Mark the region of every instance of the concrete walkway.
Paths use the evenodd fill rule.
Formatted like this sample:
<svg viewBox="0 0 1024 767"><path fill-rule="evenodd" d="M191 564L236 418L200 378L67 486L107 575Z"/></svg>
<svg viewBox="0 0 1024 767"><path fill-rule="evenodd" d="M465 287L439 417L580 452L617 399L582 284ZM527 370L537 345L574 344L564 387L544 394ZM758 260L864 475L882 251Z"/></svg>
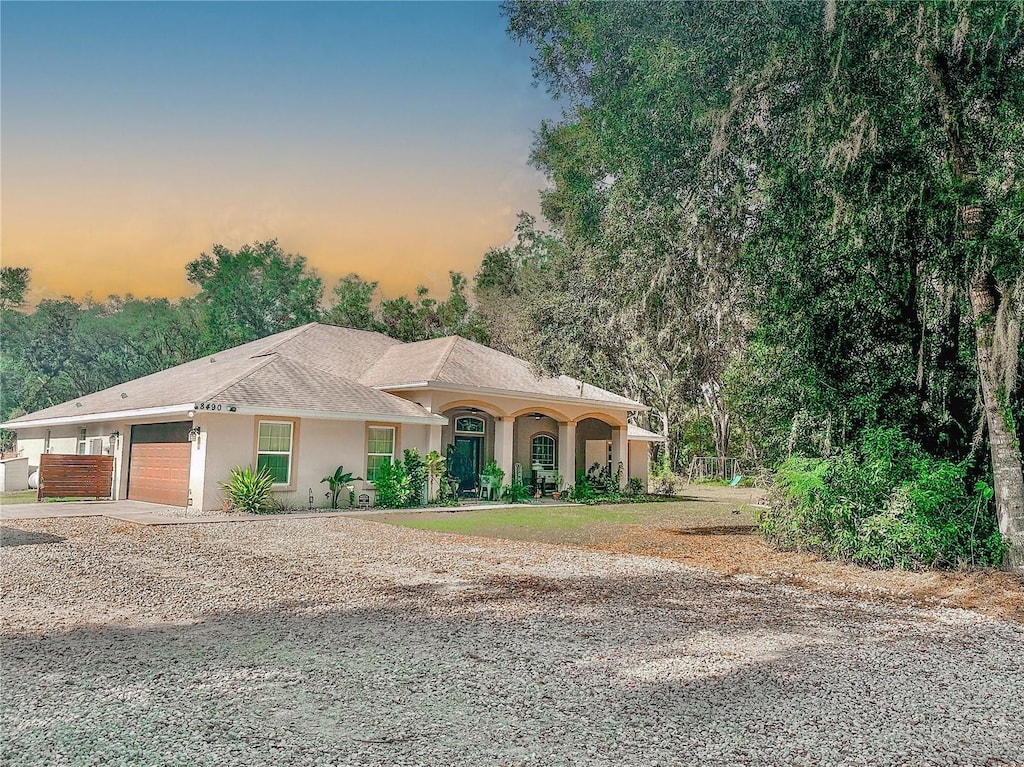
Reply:
<svg viewBox="0 0 1024 767"><path fill-rule="evenodd" d="M279 514L206 513L133 500L101 501L44 502L15 504L0 504L0 521L70 517L101 516L142 525L171 525L261 521L287 519L300 519L374 515L400 513L450 512L521 507L525 505L566 506L573 504L544 499L524 504L508 504L479 502L451 507L427 507L408 509L349 509L333 511L296 512Z"/></svg>

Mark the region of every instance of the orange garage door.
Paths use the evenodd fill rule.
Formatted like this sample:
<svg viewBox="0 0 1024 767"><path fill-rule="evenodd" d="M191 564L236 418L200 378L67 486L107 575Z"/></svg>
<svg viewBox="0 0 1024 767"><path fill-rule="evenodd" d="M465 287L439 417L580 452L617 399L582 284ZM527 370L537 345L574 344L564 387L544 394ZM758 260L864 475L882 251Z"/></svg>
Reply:
<svg viewBox="0 0 1024 767"><path fill-rule="evenodd" d="M180 507L187 506L190 462L192 445L188 440L188 431L192 426L191 422L171 422L165 423L136 425L132 427L128 487L128 498Z"/></svg>

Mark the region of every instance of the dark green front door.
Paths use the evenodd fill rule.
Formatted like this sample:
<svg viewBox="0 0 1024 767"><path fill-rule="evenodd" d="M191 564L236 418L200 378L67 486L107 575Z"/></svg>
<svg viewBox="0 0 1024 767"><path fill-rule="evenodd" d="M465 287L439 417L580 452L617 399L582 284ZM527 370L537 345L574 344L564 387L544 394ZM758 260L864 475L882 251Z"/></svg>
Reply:
<svg viewBox="0 0 1024 767"><path fill-rule="evenodd" d="M455 449L452 454L449 464L449 473L460 480L459 493L475 489L479 482L479 474L482 468L482 456L483 438L479 436L455 436Z"/></svg>

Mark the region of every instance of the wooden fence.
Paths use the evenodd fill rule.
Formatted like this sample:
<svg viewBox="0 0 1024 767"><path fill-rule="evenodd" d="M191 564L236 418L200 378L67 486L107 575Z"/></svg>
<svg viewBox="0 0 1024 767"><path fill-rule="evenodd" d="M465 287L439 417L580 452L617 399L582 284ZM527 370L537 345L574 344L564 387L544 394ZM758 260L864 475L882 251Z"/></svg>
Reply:
<svg viewBox="0 0 1024 767"><path fill-rule="evenodd" d="M44 454L40 458L39 478L37 498L41 500L45 498L111 498L114 460L113 456L96 455L78 455Z"/></svg>

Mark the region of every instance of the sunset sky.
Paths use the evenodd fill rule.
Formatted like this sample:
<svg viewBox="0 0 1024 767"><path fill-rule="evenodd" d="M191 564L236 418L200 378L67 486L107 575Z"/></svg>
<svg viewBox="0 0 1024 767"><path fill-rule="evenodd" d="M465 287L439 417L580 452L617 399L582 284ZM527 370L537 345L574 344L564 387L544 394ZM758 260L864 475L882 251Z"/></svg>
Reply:
<svg viewBox="0 0 1024 767"><path fill-rule="evenodd" d="M535 210L544 178L527 164L534 131L542 119L558 117L559 107L531 82L529 52L508 39L497 3L1 3L2 25L2 264L32 268L33 299L64 294L102 298L111 293L177 297L195 292L184 278L184 265L217 242L229 246L276 237L286 251L303 254L329 286L351 270L380 282L386 296L411 290L418 282L444 293L449 268L473 273L485 249L508 241L519 209Z"/></svg>

